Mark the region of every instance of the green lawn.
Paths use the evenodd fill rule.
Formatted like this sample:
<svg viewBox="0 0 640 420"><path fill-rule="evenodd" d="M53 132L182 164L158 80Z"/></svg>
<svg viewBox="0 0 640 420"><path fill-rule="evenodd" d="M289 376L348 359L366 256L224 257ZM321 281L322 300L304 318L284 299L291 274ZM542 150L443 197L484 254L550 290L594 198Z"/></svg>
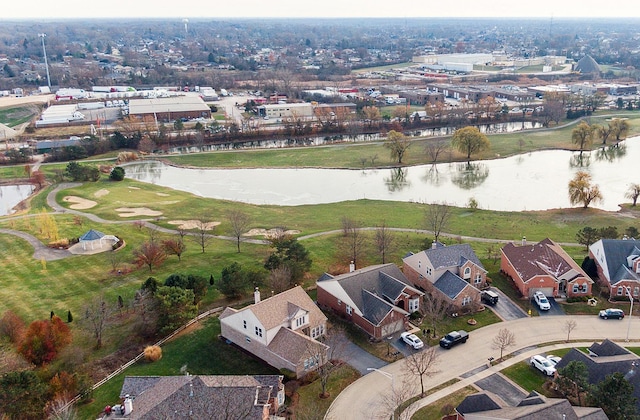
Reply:
<svg viewBox="0 0 640 420"><path fill-rule="evenodd" d="M329 379L326 391L330 394L328 398L320 398L321 386L318 379L315 381L298 389L299 399L295 408L296 415L300 418L322 418L329 408L334 399L339 395L339 393L349 385L357 380L360 376L359 372L347 365L343 365L334 372Z"/></svg>
<svg viewBox="0 0 640 420"><path fill-rule="evenodd" d="M201 328L192 333L183 335L166 344L162 348L162 359L154 363L140 362L130 367L123 373L113 378L94 393L94 400L91 404L79 406L80 418L94 418L106 406L119 402L118 398L125 376L132 376L181 375L180 369L184 367L190 374L199 375L233 375L280 374L277 370L250 356L225 342L219 338L220 330L220 324L217 317L213 317L201 322Z"/></svg>
<svg viewBox="0 0 640 420"><path fill-rule="evenodd" d="M535 391L542 394L546 394L543 388L543 385L549 378L541 372L529 364L528 360L525 360L502 370L501 372L507 377L523 388L526 392Z"/></svg>

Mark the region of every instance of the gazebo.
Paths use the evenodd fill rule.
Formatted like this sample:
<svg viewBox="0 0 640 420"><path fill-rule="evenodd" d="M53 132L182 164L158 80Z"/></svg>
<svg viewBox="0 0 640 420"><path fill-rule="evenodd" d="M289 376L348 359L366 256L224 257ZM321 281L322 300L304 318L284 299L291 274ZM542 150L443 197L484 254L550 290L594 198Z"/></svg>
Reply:
<svg viewBox="0 0 640 420"><path fill-rule="evenodd" d="M99 231L92 229L89 230L79 238L79 243L82 243L83 250L87 250L87 245L89 245L92 251L96 246L99 250L104 247L104 242L108 241L110 246L118 242L118 238L112 235L106 235Z"/></svg>

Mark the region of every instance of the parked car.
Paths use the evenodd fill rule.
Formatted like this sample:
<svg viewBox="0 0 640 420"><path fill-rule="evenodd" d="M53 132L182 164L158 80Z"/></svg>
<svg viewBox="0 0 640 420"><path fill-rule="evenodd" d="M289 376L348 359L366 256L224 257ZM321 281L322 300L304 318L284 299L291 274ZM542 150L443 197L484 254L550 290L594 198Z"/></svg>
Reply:
<svg viewBox="0 0 640 420"><path fill-rule="evenodd" d="M535 355L530 358L530 362L532 366L539 370L543 373L548 376L554 376L556 369L552 362L545 357L541 355Z"/></svg>
<svg viewBox="0 0 640 420"><path fill-rule="evenodd" d="M419 338L414 334L412 334L408 332L403 332L401 335L402 340L407 344L411 346L415 349L420 349L424 347L424 344L420 338Z"/></svg>
<svg viewBox="0 0 640 420"><path fill-rule="evenodd" d="M601 310L599 313L599 317L603 319L623 319L625 315L623 311L621 309L613 308L607 308L609 309Z"/></svg>
<svg viewBox="0 0 640 420"><path fill-rule="evenodd" d="M499 299L499 295L496 293L490 290L485 290L481 292L481 300L485 303L489 305L496 305Z"/></svg>
<svg viewBox="0 0 640 420"><path fill-rule="evenodd" d="M547 355L546 358L552 363L554 367L561 361L561 357L553 355Z"/></svg>
<svg viewBox="0 0 640 420"><path fill-rule="evenodd" d="M542 292L538 291L537 290L534 294L534 300L540 309L541 310L550 310L551 306L550 303L546 297Z"/></svg>
<svg viewBox="0 0 640 420"><path fill-rule="evenodd" d="M440 347L445 349L449 349L454 346L460 343L464 343L468 340L469 334L463 330L453 331L449 333L441 339L439 343Z"/></svg>

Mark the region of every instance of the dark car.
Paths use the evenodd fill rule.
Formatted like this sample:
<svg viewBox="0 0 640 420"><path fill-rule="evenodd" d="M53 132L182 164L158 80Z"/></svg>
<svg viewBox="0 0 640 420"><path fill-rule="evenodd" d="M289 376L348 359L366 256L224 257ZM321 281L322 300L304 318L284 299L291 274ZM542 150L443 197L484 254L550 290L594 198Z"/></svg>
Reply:
<svg viewBox="0 0 640 420"><path fill-rule="evenodd" d="M601 310L599 313L599 317L603 319L623 319L625 315L623 311L619 309L613 308L608 308L610 309Z"/></svg>
<svg viewBox="0 0 640 420"><path fill-rule="evenodd" d="M481 292L481 300L489 305L496 305L499 299L499 295L496 293L490 290L486 290Z"/></svg>

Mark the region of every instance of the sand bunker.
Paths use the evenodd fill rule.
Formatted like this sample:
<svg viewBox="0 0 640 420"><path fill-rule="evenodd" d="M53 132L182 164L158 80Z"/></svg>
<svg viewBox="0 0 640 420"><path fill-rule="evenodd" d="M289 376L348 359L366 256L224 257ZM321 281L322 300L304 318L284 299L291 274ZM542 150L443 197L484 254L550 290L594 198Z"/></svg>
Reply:
<svg viewBox="0 0 640 420"><path fill-rule="evenodd" d="M80 210L89 209L97 205L97 202L79 197L75 196L66 196L63 198L63 202L74 203L69 206L72 209Z"/></svg>
<svg viewBox="0 0 640 420"><path fill-rule="evenodd" d="M156 194L159 196L163 197L167 197L171 195L165 193L157 192Z"/></svg>
<svg viewBox="0 0 640 420"><path fill-rule="evenodd" d="M201 225L201 222L197 220L175 220L167 222L172 225L177 225L179 229L183 229L187 230L192 229L200 229ZM211 230L220 224L220 222L214 222L206 222L201 226L205 230Z"/></svg>
<svg viewBox="0 0 640 420"><path fill-rule="evenodd" d="M93 194L95 196L93 197L99 198L107 195L111 192L110 191L106 189L102 189L97 191Z"/></svg>
<svg viewBox="0 0 640 420"><path fill-rule="evenodd" d="M272 238L280 234L291 235L295 235L301 232L298 230L287 230L283 232L281 229L273 229L265 230L267 229L256 228L249 231L243 234L243 236L263 236L267 238Z"/></svg>
<svg viewBox="0 0 640 420"><path fill-rule="evenodd" d="M115 209L119 214L120 217L124 217L147 216L159 216L163 214L162 212L149 209L145 207L134 208L123 207Z"/></svg>

